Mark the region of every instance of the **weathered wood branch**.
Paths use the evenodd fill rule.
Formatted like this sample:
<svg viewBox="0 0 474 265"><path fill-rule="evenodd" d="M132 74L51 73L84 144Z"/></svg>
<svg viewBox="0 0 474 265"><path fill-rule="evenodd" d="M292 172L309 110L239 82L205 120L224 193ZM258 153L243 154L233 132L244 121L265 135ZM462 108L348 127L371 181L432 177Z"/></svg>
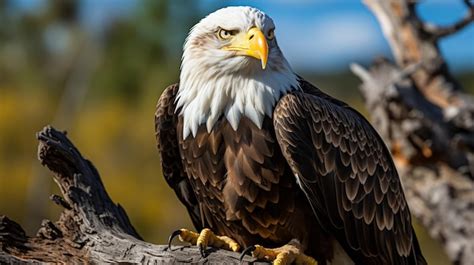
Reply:
<svg viewBox="0 0 474 265"><path fill-rule="evenodd" d="M426 30L426 23L421 20L416 13L416 2L407 0L364 0L366 4L376 16L392 49L396 64L391 63L386 59L379 59L368 71L357 65L352 66L353 72L360 77L363 83L360 88L374 125L389 146L400 173L412 214L417 217L433 237L441 242L453 264L472 264L474 257L474 101L471 95L464 93L462 87L452 76L438 47L438 39L445 35L455 33L473 20L474 12L473 6L468 0L464 1L469 10L466 18L450 27L437 30Z"/></svg>
<svg viewBox="0 0 474 265"><path fill-rule="evenodd" d="M50 127L46 127L38 134L39 144L38 154L40 162L54 172L54 179L64 196L53 195L51 199L64 209L58 221L44 220L39 230L35 236L27 236L21 226L4 216L0 216L0 263L28 263L33 264L46 262L77 263L145 263L161 264L168 263L218 263L239 264L239 254L223 250L208 249L207 257L203 258L196 247L176 247L171 252L165 245L156 245L143 241L131 224L125 211L119 204L115 204L108 195L97 171L90 161L84 158L64 134ZM244 263L255 262L251 257L245 257Z"/></svg>
<svg viewBox="0 0 474 265"><path fill-rule="evenodd" d="M436 26L430 23L426 23L426 22L422 24L422 30L428 34L434 37L434 39L438 39L449 35L454 34L468 25L474 20L474 4L467 0L463 0L465 5L468 10L467 14L460 20L452 25L448 26Z"/></svg>
<svg viewBox="0 0 474 265"><path fill-rule="evenodd" d="M414 64L420 64L420 66L411 76L416 85L425 95L429 100L441 106L446 107L451 104L464 104L464 99L455 94L461 87L448 70L448 67L442 55L438 45L439 33L426 31L426 23L421 20L416 11L416 1L410 0L364 0L364 2L374 14L377 18L384 34L389 43L397 65L403 69ZM472 10L470 2L468 8L468 15L465 23L469 23ZM456 28L460 31L464 26Z"/></svg>

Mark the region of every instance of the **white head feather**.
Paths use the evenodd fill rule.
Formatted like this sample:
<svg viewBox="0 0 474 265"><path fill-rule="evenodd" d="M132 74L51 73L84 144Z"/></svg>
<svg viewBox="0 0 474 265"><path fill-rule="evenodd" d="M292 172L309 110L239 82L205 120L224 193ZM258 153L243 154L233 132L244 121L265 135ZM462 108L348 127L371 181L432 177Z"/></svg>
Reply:
<svg viewBox="0 0 474 265"><path fill-rule="evenodd" d="M190 133L195 136L199 126L205 123L209 133L219 118L224 117L228 120L234 130L238 128L241 117L246 116L257 126L261 128L265 115L272 117L273 109L276 103L283 95L292 90L299 89L298 79L281 52L277 44L276 39L268 40L268 61L266 69L262 69L261 62L254 58L246 56L236 56L234 52L222 49L223 45L222 40L217 37L216 33L220 28L227 29L234 29L245 32L254 27L260 29L265 35L275 27L271 18L259 10L251 7L228 7L216 11L203 19L192 28L185 43L181 67L180 84L177 99L177 109L181 108L180 114L184 119L183 134L184 140Z"/></svg>

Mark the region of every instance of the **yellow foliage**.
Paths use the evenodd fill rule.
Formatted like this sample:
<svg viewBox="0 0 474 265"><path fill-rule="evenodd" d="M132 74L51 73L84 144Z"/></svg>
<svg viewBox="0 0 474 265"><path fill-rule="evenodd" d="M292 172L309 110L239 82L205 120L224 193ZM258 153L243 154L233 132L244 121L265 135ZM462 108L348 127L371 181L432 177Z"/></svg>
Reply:
<svg viewBox="0 0 474 265"><path fill-rule="evenodd" d="M126 210L140 234L150 241L163 243L171 231L183 227L193 228L187 214L163 179L155 144L154 127L154 112L155 102L148 99L144 100L150 102L149 106L143 108L141 103L133 107L118 99L110 99L104 102L87 104L83 106L67 133L85 157L91 160L98 169L109 194L115 202L120 203ZM0 102L0 212L24 223L25 215L27 211L27 195L32 174L32 167L39 164L36 158L37 141L34 134L51 121L57 102L51 102L46 95L37 90L24 91L11 89L6 89L1 91ZM53 221L57 218L57 206L49 203L50 209L44 210ZM52 183L49 172L44 177L48 178L48 185ZM35 220L38 225L42 220ZM49 193L43 196L48 198Z"/></svg>

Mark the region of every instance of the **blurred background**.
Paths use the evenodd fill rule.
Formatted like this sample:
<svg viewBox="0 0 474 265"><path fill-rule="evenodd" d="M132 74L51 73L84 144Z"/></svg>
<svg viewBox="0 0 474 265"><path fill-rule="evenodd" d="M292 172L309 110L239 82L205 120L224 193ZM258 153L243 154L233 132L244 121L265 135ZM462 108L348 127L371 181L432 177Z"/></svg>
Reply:
<svg viewBox="0 0 474 265"><path fill-rule="evenodd" d="M373 15L357 0L326 0L226 1L211 0L199 1L175 0L85 0L79 1L57 0L0 0L0 212L19 222L31 234L35 233L44 217L55 221L61 209L47 200L50 194L59 192L48 171L40 166L36 158L37 141L34 134L48 124L67 131L69 136L84 155L98 168L110 197L125 208L133 224L146 240L156 243L164 243L170 232L178 228L192 226L185 210L163 180L154 138L154 110L157 99L166 86L178 81L181 47L190 27L207 14L225 5L254 5L272 16L277 26L276 35L284 54L297 72L327 92L348 102L364 114L365 110L357 88L359 81L348 69L351 61L367 65L377 56L382 55L391 58L390 50ZM453 73L467 90L474 91L474 24L456 35L443 39L440 46ZM449 0L427 0L418 5L420 15L428 21L443 25L452 23L463 16L465 11L461 1ZM447 260L440 248L421 228L417 227L422 247L430 264L448 264Z"/></svg>

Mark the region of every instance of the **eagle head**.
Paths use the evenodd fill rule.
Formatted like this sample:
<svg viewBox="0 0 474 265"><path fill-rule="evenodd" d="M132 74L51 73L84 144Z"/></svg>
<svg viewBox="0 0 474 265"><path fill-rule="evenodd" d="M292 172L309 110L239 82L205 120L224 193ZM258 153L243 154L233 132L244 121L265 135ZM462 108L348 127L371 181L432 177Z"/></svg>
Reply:
<svg viewBox="0 0 474 265"><path fill-rule="evenodd" d="M227 7L211 13L192 28L184 45L180 77L180 85L177 100L177 108L184 119L183 134L184 139L191 134L195 136L200 125L205 124L209 133L219 118L224 117L231 125L233 129L237 130L240 120L244 116L248 118L256 125L261 128L265 115L271 117L274 106L280 97L289 91L299 88L297 76L292 70L278 46L275 34L275 25L272 19L260 10L250 7Z"/></svg>

